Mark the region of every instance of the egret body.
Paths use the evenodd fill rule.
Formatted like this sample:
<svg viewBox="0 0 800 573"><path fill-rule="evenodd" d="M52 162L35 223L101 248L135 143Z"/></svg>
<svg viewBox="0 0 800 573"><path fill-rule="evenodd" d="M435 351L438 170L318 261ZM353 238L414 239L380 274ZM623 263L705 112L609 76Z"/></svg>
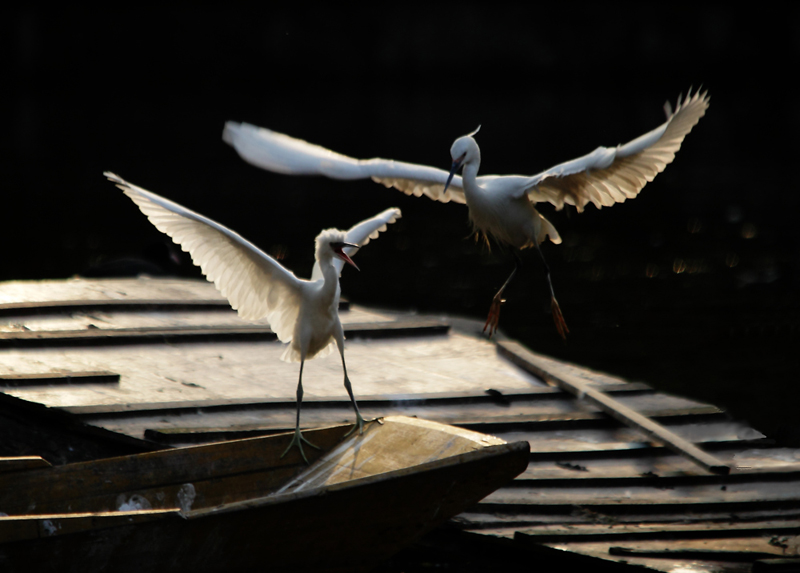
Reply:
<svg viewBox="0 0 800 573"><path fill-rule="evenodd" d="M305 360L328 355L337 347L341 357L344 374L344 383L357 419L353 429L363 430L364 422L357 405L347 373L344 355L344 335L338 312L340 293L339 277L345 263L357 267L349 257L402 215L399 209L388 209L374 217L361 222L345 232L337 229L326 229L316 237L315 264L311 280L300 279L267 254L228 228L165 198L127 182L113 173L105 172L106 177L132 199L158 230L168 235L185 251L190 253L193 261L225 297L242 318L252 320L266 318L280 341L289 343L281 358L289 362L301 362L297 390L297 409L295 433L287 451L296 444L305 460L302 443L310 443L300 433L300 414L303 395L302 380L303 367Z"/></svg>
<svg viewBox="0 0 800 573"><path fill-rule="evenodd" d="M323 175L338 179L371 178L387 187L394 187L409 195L426 195L434 200L467 204L474 231L516 249L535 246L542 255L540 244L548 237L556 245L562 241L554 226L535 209L535 202L550 202L558 210L572 204L580 213L589 202L600 208L636 197L643 187L673 160L685 137L704 114L709 104L707 92L690 92L685 99L679 97L675 111L668 103L664 106L667 118L663 124L625 144L614 147L599 147L587 155L561 163L534 176L506 175L479 175L480 151L473 133L456 139L451 148L452 166L449 172L437 168L378 158L358 160L280 133L243 123L227 122L222 138L235 148L243 159L261 168L287 174ZM515 251L518 264L494 298L486 325L492 334L497 328L503 291L513 277L519 264L519 257ZM547 276L555 325L562 337L566 336L567 328L554 294L548 269Z"/></svg>

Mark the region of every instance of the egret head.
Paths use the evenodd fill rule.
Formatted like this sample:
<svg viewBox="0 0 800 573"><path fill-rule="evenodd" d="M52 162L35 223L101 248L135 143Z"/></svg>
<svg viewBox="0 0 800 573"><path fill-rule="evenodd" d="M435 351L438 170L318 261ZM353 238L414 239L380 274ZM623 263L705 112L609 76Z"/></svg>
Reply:
<svg viewBox="0 0 800 573"><path fill-rule="evenodd" d="M334 257L338 258L358 269L358 267L344 251L345 247L358 248L358 245L346 242L346 232L336 229L328 229L321 232L316 239L316 259L319 261L329 260Z"/></svg>
<svg viewBox="0 0 800 573"><path fill-rule="evenodd" d="M480 150L473 136L480 130L480 124L476 130L455 140L450 150L452 161L451 169L446 183L444 191L448 188L452 179L455 174L463 165L472 161L480 159Z"/></svg>

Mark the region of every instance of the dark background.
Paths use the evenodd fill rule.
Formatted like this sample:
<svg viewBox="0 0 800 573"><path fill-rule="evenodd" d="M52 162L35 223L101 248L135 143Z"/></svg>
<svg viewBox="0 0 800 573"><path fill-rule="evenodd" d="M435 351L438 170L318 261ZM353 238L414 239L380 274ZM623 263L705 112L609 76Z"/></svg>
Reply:
<svg viewBox="0 0 800 573"><path fill-rule="evenodd" d="M610 4L521 7L494 3L426 6L413 4L357 11L322 5L268 3L256 12L230 8L7 9L0 13L5 44L3 70L3 250L0 280L52 278L97 274L122 257L136 257L180 276L200 276L184 254L179 265L169 262L162 236L102 174L104 169L216 219L269 251L302 276L308 276L313 259L313 238L323 227L347 227L392 205L403 209L403 220L357 256L362 272L344 272L343 292L356 303L485 318L489 301L512 267L511 254L483 249L468 240L467 208L410 197L367 181L346 182L274 175L245 164L220 138L225 120L247 121L312 141L356 157L383 157L448 168L451 141L481 124L482 172L532 174L601 146L626 142L663 122L662 103L701 85L711 93L711 105L670 166L633 201L582 214L540 206L562 234L565 244L544 247L571 335L564 344L553 329L541 264L533 252L525 252L526 265L508 291L500 328L532 349L723 406L783 443L799 445L797 372L799 256L796 229L799 110L796 85L800 50L800 10L761 2L748 9L683 4L625 7Z"/></svg>

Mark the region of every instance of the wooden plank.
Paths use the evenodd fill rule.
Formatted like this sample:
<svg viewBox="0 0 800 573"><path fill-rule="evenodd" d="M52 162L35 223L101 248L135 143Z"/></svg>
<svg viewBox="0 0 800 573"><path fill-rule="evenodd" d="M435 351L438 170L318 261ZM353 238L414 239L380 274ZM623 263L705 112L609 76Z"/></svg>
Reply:
<svg viewBox="0 0 800 573"><path fill-rule="evenodd" d="M77 306L95 306L141 304L171 305L176 304L189 306L198 305L227 305L227 300L207 281L195 280L140 277L133 279L77 279L34 281L8 281L0 283L0 314L16 313L25 309L38 309L73 308Z"/></svg>
<svg viewBox="0 0 800 573"><path fill-rule="evenodd" d="M105 371L62 371L60 372L34 373L12 373L0 374L0 386L11 387L44 385L73 384L100 384L119 383L120 375L116 373Z"/></svg>
<svg viewBox="0 0 800 573"><path fill-rule="evenodd" d="M661 522L643 523L618 523L613 525L588 523L567 527L552 525L522 527L517 530L517 537L540 543L550 543L608 540L615 543L625 540L663 539L667 540L678 539L692 539L738 537L761 537L769 535L800 535L800 520L796 519L765 519L749 522L743 522L735 520L701 521L690 523Z"/></svg>
<svg viewBox="0 0 800 573"><path fill-rule="evenodd" d="M518 506L479 505L470 508L458 516L456 525L470 531L497 530L513 531L546 528L568 531L594 525L611 530L626 527L634 528L649 523L661 524L668 523L701 527L707 523L755 523L768 519L774 521L797 521L800 517L800 507L772 507L765 511L764 505L753 504L749 506L741 505L732 514L730 506L688 506L682 509L678 503L672 508L661 508L651 509L647 505L627 506L619 510L603 512L591 507L581 506L538 506L529 512Z"/></svg>
<svg viewBox="0 0 800 573"><path fill-rule="evenodd" d="M619 513L658 514L668 512L680 513L709 511L717 513L727 511L735 513L740 510L754 511L757 507L764 511L780 508L797 510L800 506L800 499L797 495L800 482L795 481L771 485L765 490L762 484L749 484L749 488L742 486L735 488L729 485L725 491L719 486L679 486L663 489L642 486L593 488L565 487L548 490L540 490L534 487L522 487L504 488L489 495L482 503L487 506L480 511L487 511L491 508L510 511L512 507L518 512L569 512L571 507L585 507L596 513L612 515Z"/></svg>
<svg viewBox="0 0 800 573"><path fill-rule="evenodd" d="M42 346L50 347L68 345L139 344L146 342L204 342L210 340L277 340L276 334L267 326L256 324L240 324L227 326L165 327L154 327L105 329L93 328L82 330L26 331L0 332L0 348ZM447 334L449 327L446 323L436 320L410 320L399 322L363 323L344 324L345 335L350 338L379 338L403 336L426 336Z"/></svg>
<svg viewBox="0 0 800 573"><path fill-rule="evenodd" d="M608 419L598 416L594 409L578 409L573 405L565 402L563 397L571 395L557 388L542 386L508 392L505 396L516 408L514 415L507 404L499 404L495 397L487 393L479 394L474 391L444 392L421 394L363 394L358 396L358 405L373 408L406 407L458 409L462 406L470 406L463 411L470 418L481 418L487 413L471 407L488 407L504 420L525 420L524 416L533 416L530 420L537 420L537 416L562 415L567 419ZM68 406L63 409L74 414L85 416L125 413L132 414L167 410L182 411L221 409L239 410L244 409L293 409L296 403L293 396L289 398L218 398L202 400L187 400L172 402L130 402L123 404L96 404L88 406ZM655 418L684 419L688 423L724 418L724 412L715 406L673 408L670 402L663 400L654 402L649 414ZM351 405L349 397L340 395L330 396L305 396L302 403L314 408L337 408ZM626 394L626 388L614 389L613 394ZM610 424L600 424L605 427L618 426L613 420ZM562 405L560 409L549 407L549 403Z"/></svg>
<svg viewBox="0 0 800 573"><path fill-rule="evenodd" d="M591 454L575 457L568 451L560 455L552 455L550 460L544 460L537 456L533 456L527 469L517 479L517 483L528 482L535 483L553 480L568 480L584 482L596 481L600 483L618 481L644 479L657 483L664 479L665 486L670 479L689 480L705 480L720 477L716 474L709 474L684 457L676 455L670 450L663 448L659 451L651 449L648 456L629 455L638 451L633 447L626 449L621 443L617 449L618 456L602 455L610 449L600 451L600 455L590 457ZM792 474L800 471L800 463L777 466L767 464L763 466L742 468L737 467L728 476L747 476ZM734 442L727 444L731 449L727 451L717 450L717 456L735 465L737 452L748 446ZM502 433L497 435L506 440Z"/></svg>
<svg viewBox="0 0 800 573"><path fill-rule="evenodd" d="M168 516L180 518L179 510L173 509L165 510L143 510L127 512L106 512L80 513L76 512L41 516L4 516L0 518L0 555L2 555L2 546L17 541L22 541L51 536L55 533L62 535L120 526L140 525L147 522L160 520Z"/></svg>
<svg viewBox="0 0 800 573"><path fill-rule="evenodd" d="M685 570L722 572L727 571L744 573L751 570L750 564L754 562L759 555L767 555L773 558L783 558L781 548L770 546L766 538L727 538L718 540L675 540L670 542L648 541L639 542L633 549L652 551L654 555L615 555L609 552L610 546L603 542L582 542L555 544L536 544L535 550L543 559L549 549L552 559L559 559L563 566L568 562L581 563L586 570L607 570L632 571L651 570L668 572ZM671 556L658 550L673 549L677 555ZM534 542L528 541L526 545L530 549L534 549ZM713 544L717 552L709 548L708 544ZM744 558L749 554L751 559Z"/></svg>
<svg viewBox="0 0 800 573"><path fill-rule="evenodd" d="M4 457L0 458L0 473L6 473L30 470L31 469L38 469L51 466L51 464L39 456L18 456L16 457Z"/></svg>
<svg viewBox="0 0 800 573"><path fill-rule="evenodd" d="M766 535L792 531L800 521L800 509L782 510L766 514L755 511L746 511L734 516L724 512L708 512L697 514L684 512L651 514L633 512L613 515L600 514L583 507L573 507L570 512L551 512L521 513L496 511L480 512L481 506L476 505L463 512L451 521L454 528L486 535L494 535L501 531L504 537L514 537L515 531L547 544L570 540L579 541L603 540L611 542L617 539L653 538L677 539L683 536L691 539L707 537Z"/></svg>
<svg viewBox="0 0 800 573"><path fill-rule="evenodd" d="M157 299L121 301L120 300L61 300L9 303L0 304L0 317L19 317L45 313L62 314L73 312L77 310L88 311L98 310L107 312L116 311L133 311L141 309L184 310L203 310L210 311L230 308L229 303L225 300L202 299L196 300L181 300Z"/></svg>
<svg viewBox="0 0 800 573"><path fill-rule="evenodd" d="M80 419L97 426L138 437L147 435L164 443L198 443L204 440L203 432L208 432L210 440L221 439L226 432L244 432L256 435L265 435L292 429L295 423L296 404L290 403L280 407L224 408L204 407L199 414L197 405L166 410L155 409L126 412L120 410L110 414L92 413L83 416L84 408L68 408L70 412L81 414ZM582 412L560 412L503 416L489 408L472 407L467 410L443 408L374 407L367 401L359 400L359 408L366 419L389 415L413 415L490 434L527 429L534 432L540 428L571 429L580 430L589 427L608 427L617 423L600 413ZM335 404L306 404L305 399L301 423L306 427L317 427L323 425L353 421L353 411L348 401ZM629 449L640 455L661 451L662 446L655 447L641 441L613 447ZM535 450L531 459L551 458L555 455L568 456L570 451L556 452ZM676 419L684 419L688 412L679 412ZM536 438L530 438L529 443L536 449ZM242 423L243 415L249 421Z"/></svg>
<svg viewBox="0 0 800 573"><path fill-rule="evenodd" d="M416 412L421 417L492 434L508 442L526 441L530 444L536 459L546 452L553 453L555 457L576 452L642 449L651 445L645 436L627 427L607 424L608 419L598 414L580 421L574 417L555 423L554 419L528 416L522 422L518 416L508 420L488 409L467 409L457 408L451 413L448 408L431 409ZM161 443L178 444L198 443L270 434L289 430L295 411L295 404L284 404L280 412L272 409L258 413L249 408L244 414L248 422L237 422L236 417L217 418L212 409L204 408L202 415L194 416L192 410L183 410L178 421L169 421L144 430L144 437ZM711 441L741 441L741 425L721 420L715 423L707 423L708 431L703 433L693 427L685 429L679 425L672 427L678 433L689 432L698 442ZM408 410L393 404L384 404L382 400L359 399L360 409L369 416L408 414ZM324 417L332 419L352 416L349 402L342 401L335 404L317 402L314 406L323 406L331 412ZM119 428L122 422L105 417L90 416L82 418L103 425L110 421ZM532 479L544 479L541 468L524 472ZM598 428L581 422L599 422ZM191 423L186 417L197 419L197 425ZM319 422L318 416L304 422ZM334 413L332 405L339 405ZM142 428L142 423L136 423L137 428ZM676 418L682 422L683 415Z"/></svg>
<svg viewBox="0 0 800 573"><path fill-rule="evenodd" d="M187 308L229 308L229 302L216 289L212 283L201 279L181 279L139 276L135 278L124 278L94 279L76 278L60 280L11 281L0 282L0 316L33 314L41 312L59 312L93 308L102 309L132 309L143 307L172 309ZM348 308L350 303L343 297L340 302L340 311Z"/></svg>
<svg viewBox="0 0 800 573"><path fill-rule="evenodd" d="M602 410L616 419L635 428L677 452L687 457L711 473L726 474L730 472L730 467L706 452L643 415L621 403L580 378L571 374L562 373L558 376L551 374L547 367L556 361L534 354L518 343L509 341L500 341L497 346L501 353L516 363L521 365L538 376L582 398L592 402Z"/></svg>
<svg viewBox="0 0 800 573"><path fill-rule="evenodd" d="M771 553L748 550L727 550L687 548L676 548L672 547L660 549L652 548L635 548L619 546L611 546L608 550L609 555L628 557L653 557L661 559L668 559L700 561L744 562L748 563L761 559L769 559L781 555L777 552Z"/></svg>
<svg viewBox="0 0 800 573"><path fill-rule="evenodd" d="M111 415L118 413L133 414L169 410L180 411L205 410L225 408L232 409L286 408L292 410L296 404L294 399L264 397L260 398L219 398L203 400L188 400L176 402L167 402L111 404L65 407L64 410L85 417ZM487 390L482 393L474 391L438 392L407 394L363 394L358 396L358 404L373 408L400 407L437 407L471 405L498 405L498 399ZM558 388L547 386L519 389L515 388L503 394L504 398L502 406L511 404L521 406L554 400L559 401L570 394ZM701 407L678 410L660 408L656 412L656 417L691 416L715 416L723 414L717 407ZM349 396L304 396L303 404L313 407L351 407ZM638 393L643 389L632 384L630 388L623 386L610 388L609 393L616 394ZM604 419L592 413L584 418L594 420Z"/></svg>
<svg viewBox="0 0 800 573"><path fill-rule="evenodd" d="M164 308L143 306L118 310L108 309L72 309L61 314L45 312L29 316L13 316L0 321L0 332L9 335L20 333L98 330L164 329L197 328L227 328L243 326L250 327L256 326L269 327L269 321L265 319L253 320L245 320L239 317L238 313L229 307L179 309L174 307ZM391 323L402 322L404 317L397 317L359 309L355 309L340 313L340 318L343 324L377 322Z"/></svg>

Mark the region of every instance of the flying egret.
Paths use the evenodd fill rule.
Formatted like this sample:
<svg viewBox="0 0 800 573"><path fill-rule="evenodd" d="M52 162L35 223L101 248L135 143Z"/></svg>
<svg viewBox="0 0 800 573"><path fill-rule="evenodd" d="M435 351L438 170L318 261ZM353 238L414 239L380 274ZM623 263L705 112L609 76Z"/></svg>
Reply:
<svg viewBox="0 0 800 573"><path fill-rule="evenodd" d="M333 229L324 230L316 238L316 260L311 280L300 279L268 255L233 231L189 209L130 183L107 171L105 176L133 200L156 228L167 235L185 251L190 253L194 263L227 299L242 318L252 320L266 318L280 341L289 343L281 358L288 362L301 362L296 395L297 399L296 427L293 439L282 457L296 444L307 463L302 441L314 447L300 432L300 413L303 394L302 375L305 360L329 355L337 345L341 357L344 374L344 384L356 415L356 423L351 432L357 428L362 432L364 422L357 405L347 373L344 355L344 335L338 312L340 293L339 277L345 262L357 268L350 256L402 216L399 209L391 208L344 231Z"/></svg>
<svg viewBox="0 0 800 573"><path fill-rule="evenodd" d="M449 172L431 167L377 158L358 160L292 137L244 123L227 122L223 132L223 140L232 145L244 160L261 168L285 174L323 175L337 179L371 178L387 187L394 187L409 195L419 196L426 195L434 200L467 204L473 229L478 234L518 249L535 246L544 260L540 245L548 236L554 244L562 241L553 225L536 210L534 203L548 201L559 211L567 204L575 206L580 213L590 201L599 209L637 196L641 189L672 161L684 138L704 114L709 104L707 92L690 92L684 100L679 96L674 113L668 101L664 106L667 118L662 125L625 144L614 147L599 147L587 155L562 163L533 176L479 176L480 150L474 138L475 132L456 139L451 148L452 165ZM515 268L494 297L484 330L488 327L490 335L497 330L502 294L519 267L520 259L515 249ZM549 269L545 261L546 274L551 296L551 309L558 332L565 339L568 330L553 290ZM455 172L463 168L460 178Z"/></svg>

